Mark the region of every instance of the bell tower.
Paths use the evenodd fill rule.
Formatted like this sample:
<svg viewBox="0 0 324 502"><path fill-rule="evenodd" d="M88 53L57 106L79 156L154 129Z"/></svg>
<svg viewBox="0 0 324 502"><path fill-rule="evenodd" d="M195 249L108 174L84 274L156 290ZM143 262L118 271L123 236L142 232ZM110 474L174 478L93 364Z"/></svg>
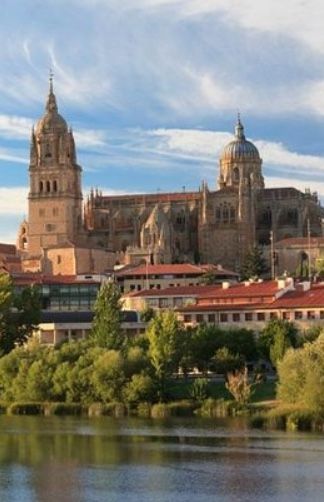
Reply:
<svg viewBox="0 0 324 502"><path fill-rule="evenodd" d="M26 238L24 250L31 257L41 256L43 249L70 244L76 244L82 230L82 211L81 168L77 163L73 133L62 116L58 112L56 99L53 89L53 74L50 72L49 85L49 91L44 114L37 123L31 134L29 176L30 174L30 189L28 199L29 203L28 210L28 221L25 228Z"/></svg>

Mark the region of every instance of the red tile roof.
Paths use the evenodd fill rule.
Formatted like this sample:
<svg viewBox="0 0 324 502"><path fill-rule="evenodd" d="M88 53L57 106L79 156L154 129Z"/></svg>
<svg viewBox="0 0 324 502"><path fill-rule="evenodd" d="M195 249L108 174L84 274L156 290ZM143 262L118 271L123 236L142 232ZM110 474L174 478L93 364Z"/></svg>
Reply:
<svg viewBox="0 0 324 502"><path fill-rule="evenodd" d="M213 289L222 287L219 285L196 285L192 286L186 286L172 287L160 289L148 289L140 291L133 291L128 293L123 296L127 297L138 298L145 297L156 298L165 297L188 296L195 297L212 291Z"/></svg>
<svg viewBox="0 0 324 502"><path fill-rule="evenodd" d="M324 307L324 285L313 287L307 291L298 290L290 292L286 294L282 297L275 301L270 307L278 309L317 307Z"/></svg>
<svg viewBox="0 0 324 502"><path fill-rule="evenodd" d="M16 255L16 246L11 244L0 243L0 254L9 255Z"/></svg>
<svg viewBox="0 0 324 502"><path fill-rule="evenodd" d="M187 274L200 276L206 271L199 266L198 266L187 263L184 264L160 264L156 265L146 264L142 264L132 268L123 269L116 272L116 277L131 276L161 275L185 275Z"/></svg>
<svg viewBox="0 0 324 502"><path fill-rule="evenodd" d="M259 296L267 297L275 295L279 290L277 281L265 281L263 282L255 283L251 283L247 285L243 283L235 284L226 289L220 287L213 290L207 296L200 295L200 299L229 298L251 297Z"/></svg>

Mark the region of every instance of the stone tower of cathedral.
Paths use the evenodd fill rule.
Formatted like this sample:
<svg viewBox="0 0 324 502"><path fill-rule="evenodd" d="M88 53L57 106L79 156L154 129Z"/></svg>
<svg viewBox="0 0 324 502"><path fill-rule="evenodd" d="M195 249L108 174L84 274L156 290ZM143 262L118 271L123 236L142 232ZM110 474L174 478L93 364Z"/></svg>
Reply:
<svg viewBox="0 0 324 502"><path fill-rule="evenodd" d="M81 168L77 163L73 134L63 117L59 114L51 76L45 112L32 131L29 168L30 182L28 219L22 223L18 237L18 247L22 260L22 270L52 274L78 274L101 273L112 269L115 264L130 264L149 260L155 263L177 263L188 262L221 264L226 267L239 270L248 251L255 245L262 246L265 256L269 256L269 240L271 235L275 242L306 236L309 224L311 236L321 236L323 231L324 211L318 202L316 194L303 193L293 187L265 188L262 173L262 160L256 146L246 139L240 117L237 122L233 139L223 147L219 164L218 188L210 189L205 181L199 191L119 195L103 195L99 189L91 192L82 211Z"/></svg>
<svg viewBox="0 0 324 502"><path fill-rule="evenodd" d="M68 128L66 121L59 113L53 89L53 81L51 76L45 112L33 129L31 137L29 174L30 178L28 221L21 225L18 246L28 254L29 258L41 256L44 249L67 245L76 244L80 236L82 225L81 167L77 164L74 140L72 130Z"/></svg>

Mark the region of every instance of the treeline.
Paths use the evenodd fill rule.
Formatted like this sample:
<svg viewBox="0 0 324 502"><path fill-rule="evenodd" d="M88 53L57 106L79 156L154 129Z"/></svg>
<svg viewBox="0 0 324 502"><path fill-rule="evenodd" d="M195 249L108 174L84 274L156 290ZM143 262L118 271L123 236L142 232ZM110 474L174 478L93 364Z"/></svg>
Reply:
<svg viewBox="0 0 324 502"><path fill-rule="evenodd" d="M177 375L185 375L197 368L204 376L211 372L225 375L228 389L237 402L246 405L251 395L251 378L244 369L250 361L257 366L259 361L266 361L279 371L279 396L282 402L312 410L324 414L323 384L324 380L324 344L319 327L301 335L293 323L281 320L271 320L257 337L250 329L222 329L217 326L203 325L187 329L178 321L174 311L158 312L150 321L144 335L129 338L123 333L120 320L121 302L120 292L114 284L108 282L103 285L96 301L93 326L89 339L78 342L66 342L56 347L45 347L32 339L26 343L37 317L37 293L31 289L26 292L24 297L16 297L7 278L3 283L7 288L7 297L1 295L6 288L0 288L2 353L9 352L0 358L0 400L5 403L22 402L33 402L78 403L82 405L118 403L134 408L144 403L164 403L174 399L171 390ZM207 379L200 378L192 382L186 396L197 403L210 398L210 385ZM21 333L11 344L7 342L10 332ZM309 397L312 388L316 389L313 400ZM262 374L257 367L258 377ZM17 317L11 316L14 310ZM204 408L211 405L210 400Z"/></svg>

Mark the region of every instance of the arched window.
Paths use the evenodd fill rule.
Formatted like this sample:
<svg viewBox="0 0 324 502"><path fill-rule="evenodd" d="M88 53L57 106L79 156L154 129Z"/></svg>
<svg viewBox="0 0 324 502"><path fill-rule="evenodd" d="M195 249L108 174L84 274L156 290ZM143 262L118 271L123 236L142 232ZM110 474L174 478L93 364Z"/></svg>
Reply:
<svg viewBox="0 0 324 502"><path fill-rule="evenodd" d="M230 223L235 223L235 208L231 206L230 209Z"/></svg>
<svg viewBox="0 0 324 502"><path fill-rule="evenodd" d="M229 210L227 206L228 205L224 205L223 212L223 223L228 223L229 221Z"/></svg>
<svg viewBox="0 0 324 502"><path fill-rule="evenodd" d="M56 192L57 192L57 182L55 179L53 182L53 191Z"/></svg>
<svg viewBox="0 0 324 502"><path fill-rule="evenodd" d="M50 188L50 183L48 180L46 183L46 192L50 192L51 186Z"/></svg>
<svg viewBox="0 0 324 502"><path fill-rule="evenodd" d="M48 142L46 145L45 154L45 158L51 158L52 156L50 149L50 145Z"/></svg>
<svg viewBox="0 0 324 502"><path fill-rule="evenodd" d="M233 180L236 182L240 181L239 180L239 168L235 167L233 170Z"/></svg>
<svg viewBox="0 0 324 502"><path fill-rule="evenodd" d="M218 205L218 207L216 207L215 215L216 221L216 223L219 223L221 220L221 209Z"/></svg>
<svg viewBox="0 0 324 502"><path fill-rule="evenodd" d="M40 181L39 186L39 191L42 192L43 192L44 186L43 185L43 181Z"/></svg>

